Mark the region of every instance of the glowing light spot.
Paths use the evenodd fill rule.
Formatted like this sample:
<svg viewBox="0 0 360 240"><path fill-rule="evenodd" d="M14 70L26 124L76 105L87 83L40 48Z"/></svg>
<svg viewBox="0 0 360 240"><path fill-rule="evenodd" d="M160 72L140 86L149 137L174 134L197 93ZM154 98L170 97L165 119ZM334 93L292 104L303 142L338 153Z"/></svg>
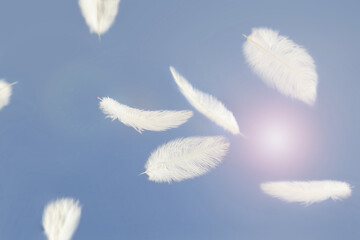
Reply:
<svg viewBox="0 0 360 240"><path fill-rule="evenodd" d="M262 146L266 152L277 153L282 153L287 151L291 144L289 143L291 142L290 133L288 129L284 127L278 126L271 126L265 129L264 130L264 134L262 137Z"/></svg>

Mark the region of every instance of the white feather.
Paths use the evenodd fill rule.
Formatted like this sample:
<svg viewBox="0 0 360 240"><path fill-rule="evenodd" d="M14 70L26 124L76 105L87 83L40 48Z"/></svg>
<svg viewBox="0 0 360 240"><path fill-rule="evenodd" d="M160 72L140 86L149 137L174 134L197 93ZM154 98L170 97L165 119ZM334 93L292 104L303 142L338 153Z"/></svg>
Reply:
<svg viewBox="0 0 360 240"><path fill-rule="evenodd" d="M294 181L272 182L265 183L261 184L261 189L267 194L274 197L285 201L292 202L299 202L308 205L313 203L318 202L324 201L330 198L334 200L344 199L350 196L352 191L350 185L345 182L326 180L324 181Z"/></svg>
<svg viewBox="0 0 360 240"><path fill-rule="evenodd" d="M145 173L149 176L149 180L157 182L166 182L170 183L173 181L180 181L202 175L214 168L220 163L227 152L230 144L225 137L218 136L216 137L192 137L181 139L176 139L161 146L152 153L145 165Z"/></svg>
<svg viewBox="0 0 360 240"><path fill-rule="evenodd" d="M283 94L300 100L310 105L314 104L316 100L318 79L313 58L308 53L304 48L298 45L291 40L284 36L279 35L277 31L265 28L255 28L249 37L245 36L247 40L244 44L243 49L246 60L255 73L261 77L265 83L281 92Z"/></svg>
<svg viewBox="0 0 360 240"><path fill-rule="evenodd" d="M69 198L63 198L50 203L46 206L44 211L43 216L42 222L45 234L49 240L70 240L76 230L80 220L81 212L81 207L78 202L73 199Z"/></svg>
<svg viewBox="0 0 360 240"><path fill-rule="evenodd" d="M90 29L90 33L97 33L99 36L107 32L113 23L118 13L118 7L121 0L79 0L79 5L83 16L86 22Z"/></svg>
<svg viewBox="0 0 360 240"><path fill-rule="evenodd" d="M137 109L121 104L114 100L108 97L104 97L106 98L101 99L99 106L103 113L107 115L106 118L110 118L113 120L117 119L121 122L128 126L132 127L140 133L145 130L158 131L163 131L171 128L175 128L184 123L188 121L193 115L193 111L146 111Z"/></svg>
<svg viewBox="0 0 360 240"><path fill-rule="evenodd" d="M174 79L182 93L190 103L193 107L220 126L234 134L240 134L239 128L236 120L232 113L220 101L214 97L206 93L200 91L196 89L181 75L171 66L170 69Z"/></svg>
<svg viewBox="0 0 360 240"><path fill-rule="evenodd" d="M6 80L0 79L0 110L4 107L8 105L10 102L10 98L12 94L12 85L16 83L10 84L5 81Z"/></svg>

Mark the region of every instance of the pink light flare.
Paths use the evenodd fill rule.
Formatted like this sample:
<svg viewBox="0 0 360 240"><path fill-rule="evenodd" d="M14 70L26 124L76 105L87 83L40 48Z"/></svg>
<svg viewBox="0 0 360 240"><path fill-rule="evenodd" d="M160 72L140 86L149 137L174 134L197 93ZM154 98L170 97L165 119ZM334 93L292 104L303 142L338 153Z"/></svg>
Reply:
<svg viewBox="0 0 360 240"><path fill-rule="evenodd" d="M237 154L242 157L242 163L250 166L252 172L256 172L262 174L279 175L299 173L308 167L316 157L317 148L319 147L320 133L319 126L314 109L306 106L298 106L291 104L282 104L272 102L262 103L258 102L256 108L252 108L250 112L246 116L246 122L243 122L242 127L243 131L248 138L243 141L244 146L240 147Z"/></svg>

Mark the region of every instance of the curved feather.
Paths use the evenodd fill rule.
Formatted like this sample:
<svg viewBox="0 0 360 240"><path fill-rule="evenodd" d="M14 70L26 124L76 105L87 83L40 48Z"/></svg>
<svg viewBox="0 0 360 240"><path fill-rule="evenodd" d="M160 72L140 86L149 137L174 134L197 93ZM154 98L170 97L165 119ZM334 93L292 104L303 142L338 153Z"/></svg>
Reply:
<svg viewBox="0 0 360 240"><path fill-rule="evenodd" d="M151 181L160 182L166 182L170 183L174 181L178 182L187 179L196 177L204 174L214 168L220 163L227 152L230 144L225 137L218 136L216 137L196 137L182 138L171 141L161 146L152 153L145 165L146 173Z"/></svg>
<svg viewBox="0 0 360 240"><path fill-rule="evenodd" d="M107 115L106 118L110 118L113 120L117 119L121 122L128 126L132 127L140 133L145 130L158 131L163 131L171 128L175 128L179 126L188 121L193 115L193 111L146 111L138 109L132 108L128 106L121 104L114 100L108 97L104 97L106 98L101 99L99 106L103 113Z"/></svg>
<svg viewBox="0 0 360 240"><path fill-rule="evenodd" d="M45 234L49 240L70 240L76 230L80 220L81 212L81 207L78 202L73 199L69 198L63 198L50 203L46 206L44 211L43 216L42 222Z"/></svg>
<svg viewBox="0 0 360 240"><path fill-rule="evenodd" d="M312 204L312 203L324 201L330 198L334 200L345 199L351 195L351 188L349 184L345 182L327 180L323 181L294 181L274 182L270 182L261 184L261 189L267 194L274 197L285 201L292 202L299 202L308 205Z"/></svg>
<svg viewBox="0 0 360 240"><path fill-rule="evenodd" d="M170 70L174 79L180 90L185 97L190 103L196 109L214 122L218 125L229 131L234 134L241 134L236 120L232 113L220 101L214 97L206 93L200 91L196 89L181 75L170 65Z"/></svg>
<svg viewBox="0 0 360 240"><path fill-rule="evenodd" d="M255 73L259 75L267 85L276 89L285 95L302 101L312 106L316 100L318 79L313 58L308 54L307 50L286 37L278 34L278 32L267 28L255 28L249 37L244 35L247 39L243 47L243 52L248 63Z"/></svg>
<svg viewBox="0 0 360 240"><path fill-rule="evenodd" d="M113 23L118 13L118 7L121 0L79 0L79 5L83 16L90 30L90 33L97 33L99 37L106 32L107 32Z"/></svg>
<svg viewBox="0 0 360 240"><path fill-rule="evenodd" d="M7 106L10 102L10 98L12 94L12 85L16 84L14 83L10 84L5 81L4 79L0 79L0 111L3 107Z"/></svg>

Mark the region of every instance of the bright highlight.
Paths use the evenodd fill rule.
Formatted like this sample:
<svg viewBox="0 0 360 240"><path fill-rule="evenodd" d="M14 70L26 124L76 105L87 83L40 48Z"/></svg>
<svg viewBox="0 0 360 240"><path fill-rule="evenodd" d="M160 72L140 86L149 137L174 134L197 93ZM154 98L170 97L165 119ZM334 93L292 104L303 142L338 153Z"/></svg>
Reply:
<svg viewBox="0 0 360 240"><path fill-rule="evenodd" d="M265 126L262 133L262 136L260 136L260 147L265 153L270 154L281 155L285 153L290 149L291 149L292 145L291 139L292 139L291 133L292 135L291 128L290 130L287 126L273 125L274 126L269 125L271 126Z"/></svg>

